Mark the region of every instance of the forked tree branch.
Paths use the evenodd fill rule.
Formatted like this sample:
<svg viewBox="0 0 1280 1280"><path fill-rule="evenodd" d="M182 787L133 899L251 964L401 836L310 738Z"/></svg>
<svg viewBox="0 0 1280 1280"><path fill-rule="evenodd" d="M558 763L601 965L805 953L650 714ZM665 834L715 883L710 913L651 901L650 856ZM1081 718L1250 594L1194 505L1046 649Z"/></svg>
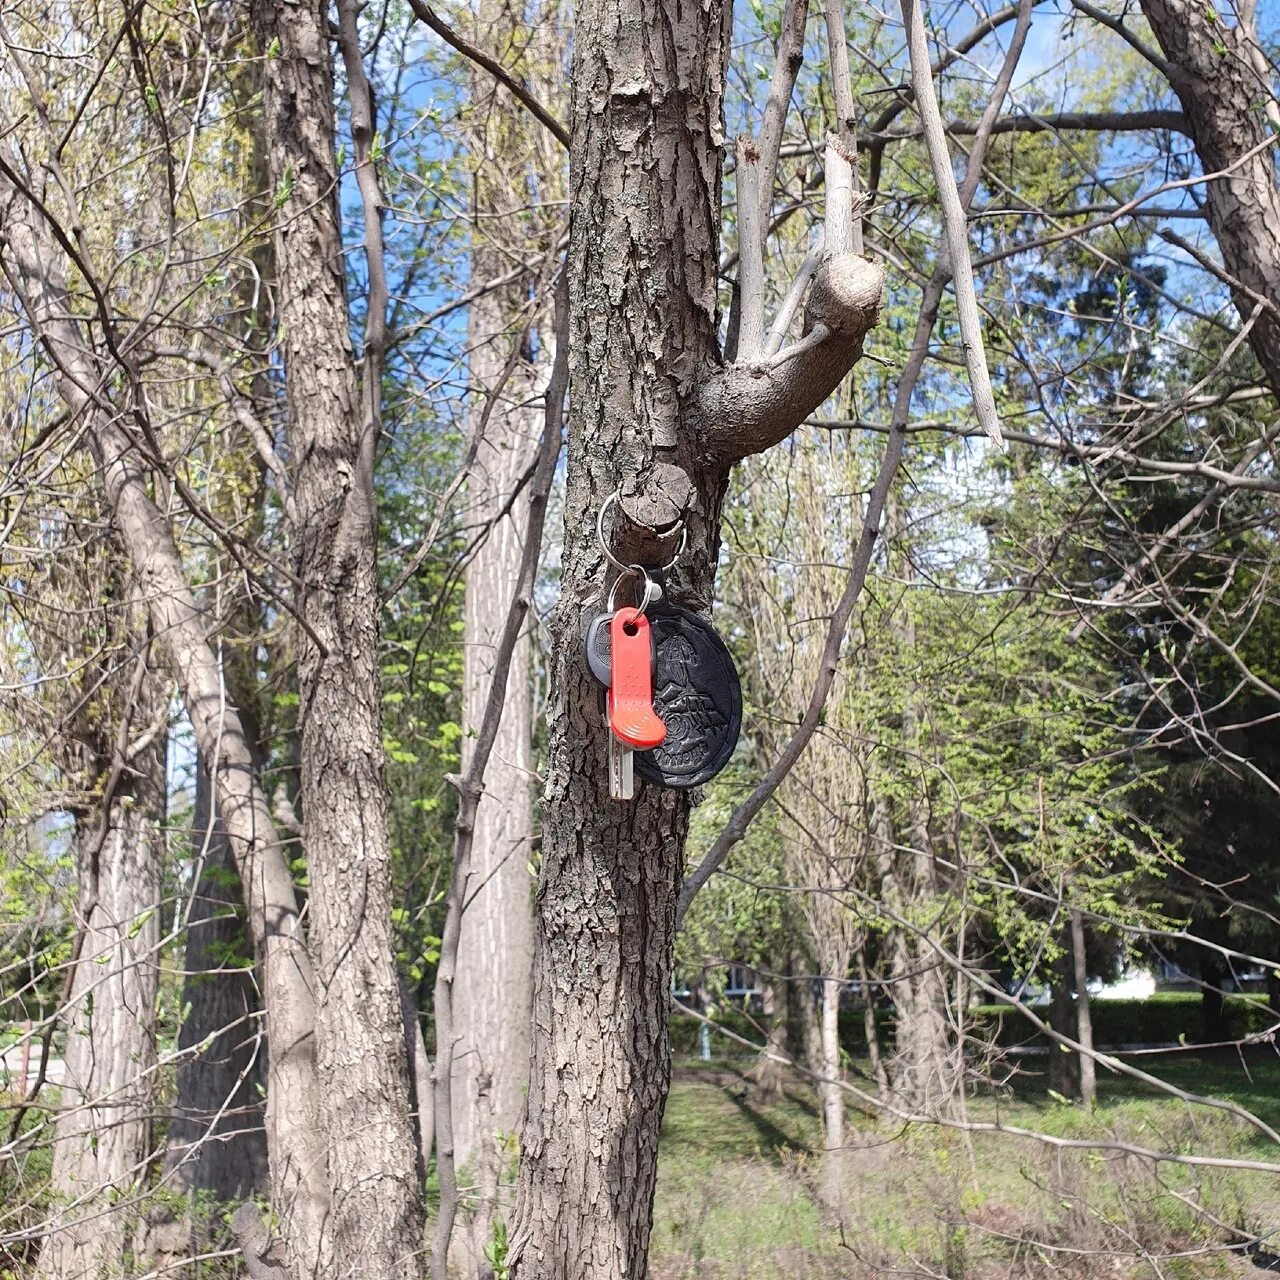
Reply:
<svg viewBox="0 0 1280 1280"><path fill-rule="evenodd" d="M766 213L770 202L786 109L801 60L807 0L788 0L760 143L744 135L735 146L738 195L739 271L728 345L730 363L710 371L697 395L691 417L706 451L719 461L732 462L764 450L784 439L833 392L861 354L865 335L876 322L883 290L883 270L857 252L861 242L860 211L855 193L854 110L842 14L834 11L840 0L828 0L827 29L837 84L837 108L841 118L839 132L829 140L826 155L826 204L823 236L804 260L766 336L764 318ZM806 288L810 289L802 338L790 348L779 350Z"/></svg>
<svg viewBox="0 0 1280 1280"><path fill-rule="evenodd" d="M734 813L713 845L682 887L677 906L677 928L696 893L724 861L732 847L743 839L750 825L796 764L819 726L835 674L848 623L865 581L885 504L900 462L908 428L910 402L927 357L930 336L934 329L947 276L945 262L938 263L924 293L911 350L896 391L889 436L877 479L868 500L861 536L839 601L830 619L819 668L808 705L798 727L771 769ZM1034 0L1021 0L1014 34L972 149L963 190L956 193L962 222L965 208L976 190L992 127L1002 105L1026 40ZM850 254L834 263L863 265L868 270L877 271L866 259ZM865 330L857 338L859 352ZM793 368L805 362L792 361Z"/></svg>
<svg viewBox="0 0 1280 1280"><path fill-rule="evenodd" d="M816 272L806 309L806 333L811 335L821 327L825 334L791 351L783 351L767 362L735 364L712 372L700 390L695 411L702 440L713 457L732 462L768 449L786 437L832 393L862 353L864 338L877 321L883 289L883 272L879 265L852 253L828 259Z"/></svg>

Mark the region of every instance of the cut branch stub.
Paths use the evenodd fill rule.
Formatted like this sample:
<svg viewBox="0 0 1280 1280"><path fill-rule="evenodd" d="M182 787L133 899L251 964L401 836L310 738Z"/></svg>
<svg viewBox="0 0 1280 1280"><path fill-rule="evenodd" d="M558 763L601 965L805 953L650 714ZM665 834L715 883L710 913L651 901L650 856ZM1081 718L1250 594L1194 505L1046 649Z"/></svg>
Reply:
<svg viewBox="0 0 1280 1280"><path fill-rule="evenodd" d="M680 544L695 495L687 472L681 466L657 460L642 475L625 481L619 496L618 515L613 528L613 550L626 563L663 563L670 559Z"/></svg>
<svg viewBox="0 0 1280 1280"><path fill-rule="evenodd" d="M882 268L868 258L851 253L831 257L817 272L806 309L806 329L818 323L824 324L834 335L854 336L860 342L877 322L884 281Z"/></svg>
<svg viewBox="0 0 1280 1280"><path fill-rule="evenodd" d="M696 402L701 436L708 453L721 462L733 462L768 449L786 437L832 393L862 354L864 338L877 321L884 283L883 268L866 257L850 253L832 257L817 270L804 314L806 339L766 361L740 364L718 370L705 384Z"/></svg>

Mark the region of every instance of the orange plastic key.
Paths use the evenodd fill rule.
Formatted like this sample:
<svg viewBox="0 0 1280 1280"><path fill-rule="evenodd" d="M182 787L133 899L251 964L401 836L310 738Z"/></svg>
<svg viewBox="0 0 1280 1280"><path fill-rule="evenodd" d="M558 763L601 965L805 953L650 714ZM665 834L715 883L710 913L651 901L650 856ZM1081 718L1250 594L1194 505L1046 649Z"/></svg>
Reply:
<svg viewBox="0 0 1280 1280"><path fill-rule="evenodd" d="M666 726L653 709L652 670L653 657L649 621L637 608L620 608L614 614L610 623L611 659L611 682L607 696L608 725L619 740L631 747L642 750L654 748L662 743L666 735Z"/></svg>

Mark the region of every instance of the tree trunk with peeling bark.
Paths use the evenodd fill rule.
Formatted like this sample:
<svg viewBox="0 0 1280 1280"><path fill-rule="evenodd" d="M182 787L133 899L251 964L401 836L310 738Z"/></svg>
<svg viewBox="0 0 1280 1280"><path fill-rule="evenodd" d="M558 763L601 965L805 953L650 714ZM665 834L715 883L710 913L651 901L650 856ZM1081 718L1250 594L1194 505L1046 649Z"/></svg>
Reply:
<svg viewBox="0 0 1280 1280"><path fill-rule="evenodd" d="M1141 0L1141 7L1169 64L1166 71L1190 123L1195 146L1205 173L1219 175L1207 184L1207 215L1227 271L1237 280L1231 294L1241 318L1247 320L1258 309L1248 340L1274 393L1280 397L1280 314L1274 307L1280 296L1280 190L1276 178L1275 144L1267 139L1280 128L1280 109L1275 102L1272 72L1259 44L1251 5L1241 7L1246 19L1233 23L1216 8L1189 0Z"/></svg>
<svg viewBox="0 0 1280 1280"><path fill-rule="evenodd" d="M673 0L590 0L576 10L570 174L569 320L570 406L562 592L553 620L542 869L534 976L532 1062L517 1203L507 1264L513 1280L643 1280L647 1269L659 1127L669 1085L668 1018L675 916L690 808L689 794L638 783L633 802L610 800L597 687L580 659L583 615L599 608L608 582L594 527L602 502L621 489L613 546L623 562L664 563L676 546L678 520L687 527L687 549L668 582L678 603L706 610L712 596L723 501L731 463L778 442L830 393L852 364L877 313L881 284L877 267L842 252L819 271L808 305L809 324L824 323L804 352L773 367L748 351L749 363L726 365L717 341L717 280L723 135L722 104L731 25L728 3L687 6Z"/></svg>
<svg viewBox="0 0 1280 1280"><path fill-rule="evenodd" d="M380 306L371 280L383 267L372 251L367 264L371 281L363 376L358 380L352 346L338 203L334 93L327 5L313 0L282 6L261 0L252 7L258 47L279 52L265 60L263 138L273 190L282 193L275 250L298 541L300 795L310 889L311 937L316 983L315 1051L332 1207L325 1230L334 1254L334 1274L396 1280L419 1271L423 1239L403 1026L392 943L390 847L387 822L379 652L381 600L376 561L376 504L372 474L380 427ZM350 95L359 182L371 176L365 156L373 131L370 96L353 87ZM355 22L353 7L339 5L339 29ZM363 72L348 65L348 80Z"/></svg>
<svg viewBox="0 0 1280 1280"><path fill-rule="evenodd" d="M111 1280L126 1275L137 1213L129 1211L130 1197L142 1190L152 1149L156 1057L155 1014L160 964L160 913L167 734L153 724L165 696L152 671L143 673L124 740L138 740L151 729L151 740L127 760L118 742L100 758L106 782L105 812L91 812L77 821L74 836L78 881L76 921L79 938L65 1020L64 1075L54 1129L50 1222L37 1267L38 1280Z"/></svg>

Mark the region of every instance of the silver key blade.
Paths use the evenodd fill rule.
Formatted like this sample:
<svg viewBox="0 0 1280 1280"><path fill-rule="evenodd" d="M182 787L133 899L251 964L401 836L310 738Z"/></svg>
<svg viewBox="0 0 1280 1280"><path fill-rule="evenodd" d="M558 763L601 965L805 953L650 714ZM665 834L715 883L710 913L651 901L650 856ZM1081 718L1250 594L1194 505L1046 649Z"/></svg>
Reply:
<svg viewBox="0 0 1280 1280"><path fill-rule="evenodd" d="M618 739L612 731L606 728L609 741L609 781L611 798L621 801L631 801L634 796L634 763L632 750Z"/></svg>

